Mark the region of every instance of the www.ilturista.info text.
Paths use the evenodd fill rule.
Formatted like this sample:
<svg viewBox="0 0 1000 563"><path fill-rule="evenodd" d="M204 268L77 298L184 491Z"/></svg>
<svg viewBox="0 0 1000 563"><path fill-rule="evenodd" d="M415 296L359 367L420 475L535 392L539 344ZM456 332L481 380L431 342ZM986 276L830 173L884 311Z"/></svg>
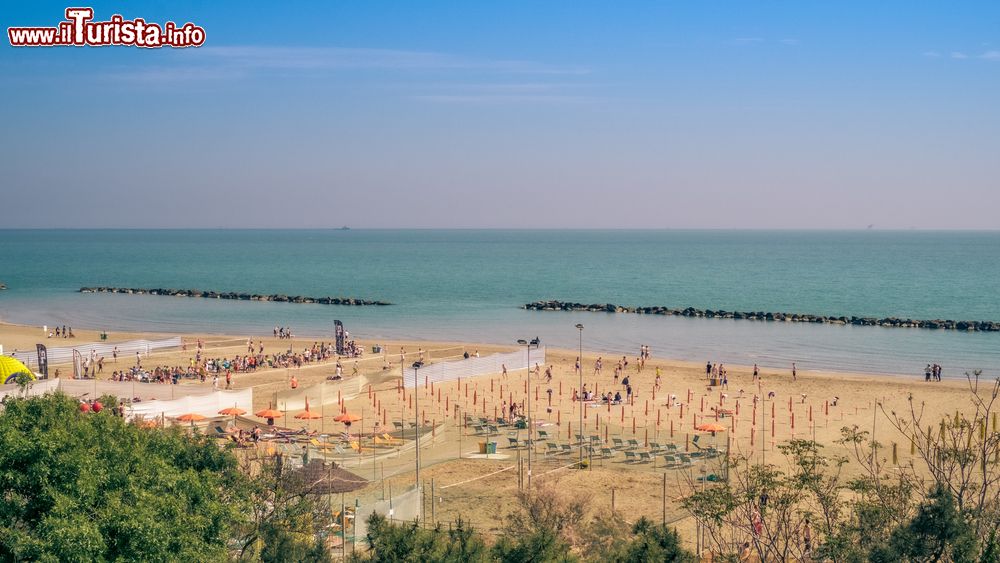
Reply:
<svg viewBox="0 0 1000 563"><path fill-rule="evenodd" d="M8 27L8 34L11 45L15 47L44 46L104 46L117 45L149 48L172 47L177 48L198 47L204 44L206 37L205 29L189 22L181 26L169 21L162 25L137 18L128 21L116 13L107 21L93 21L94 13L93 8L66 8L66 21L60 21L56 27Z"/></svg>

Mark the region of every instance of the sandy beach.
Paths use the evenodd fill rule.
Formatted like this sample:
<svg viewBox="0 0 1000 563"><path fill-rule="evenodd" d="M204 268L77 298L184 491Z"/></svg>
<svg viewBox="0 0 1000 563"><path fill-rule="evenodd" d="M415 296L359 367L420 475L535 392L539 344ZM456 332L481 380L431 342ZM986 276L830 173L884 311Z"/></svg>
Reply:
<svg viewBox="0 0 1000 563"><path fill-rule="evenodd" d="M727 366L728 389L707 385L704 365L658 358L655 349L641 372L636 367L636 351L628 351L626 374L634 391L631 404L611 405L589 403L584 413L582 434L598 442L595 453L617 440L637 440L640 451L654 453L652 461L631 461L618 451L606 459L596 454L585 472L570 468L579 455L575 436L580 433L580 403L571 400L579 378L575 371L577 351L548 349L541 375L533 375L529 394L533 420L548 437L535 443L532 473L536 486L546 484L590 497L590 510L608 512L612 506L629 520L642 514L658 520L664 516L684 533L693 522L678 505L696 476L721 471L721 458L701 461L686 469L665 469L665 458L652 448L674 443L679 454L707 445L769 463L784 463L775 447L792 438L814 438L828 455L847 455L845 447L837 443L842 428L856 425L870 431L888 448L897 445L897 464L910 463L910 451L882 411L907 412L910 395L929 421L970 408L968 384L963 377L928 383L915 377L798 371L795 381L788 370L761 369L759 385L752 380L752 366ZM427 516L443 523L461 518L487 532L498 533L502 522L496 512L511 504L518 487L518 462L527 458L527 449L510 447L508 437L525 438L526 431L499 427L497 456L478 456L478 443L486 440L474 430L480 417L492 420L509 400L524 401L527 373L522 369L504 378L498 373L418 388L420 409L425 426L421 447L421 479L435 500L426 499ZM284 410L280 397L289 393L293 376L302 396L311 398L313 407L326 415L318 421L296 420L294 406L275 424L292 428L307 427L335 437L344 427L331 419L343 410L363 416L353 429L370 436L372 420L391 430L393 421L414 421L411 392L399 389L399 351L405 350L408 364L421 349L429 362L462 361L464 352L483 355L513 351L517 347L470 343L410 342L363 342L365 357L341 360L345 380L363 376L372 380L354 397L321 400L315 390L335 371L335 359L288 369L260 369L253 373L234 373L233 389L254 388L254 411L271 406ZM360 499L375 500L414 483L414 451L409 439L406 446L337 458L345 467L373 482L355 495ZM145 366L187 366L193 361L198 340L203 340L205 358L229 358L246 352L247 336L184 334L185 348L157 352L142 360ZM87 342L98 342L98 332L75 329L76 339L41 339L42 328L0 324L0 339L6 352L31 349L39 341L51 347L73 345L85 352ZM585 352L582 365L585 389L625 391L612 380L617 357L603 356L603 374L594 375L595 354ZM262 344L266 353L309 348L315 338L281 339L252 337L255 348ZM162 338L162 334L110 333L109 342ZM134 363L134 357L121 357L118 364L107 362L99 379ZM694 430L694 424L718 423L726 429L714 435ZM571 444L569 453L554 453L548 444ZM382 344L385 354L371 354L373 344ZM545 383L545 366L552 366L552 381ZM654 390L657 369L661 375L661 388ZM50 370L58 368L68 375L72 367L53 365ZM211 385L193 380L180 385ZM205 429L223 419L204 422ZM305 455L325 455L317 449Z"/></svg>

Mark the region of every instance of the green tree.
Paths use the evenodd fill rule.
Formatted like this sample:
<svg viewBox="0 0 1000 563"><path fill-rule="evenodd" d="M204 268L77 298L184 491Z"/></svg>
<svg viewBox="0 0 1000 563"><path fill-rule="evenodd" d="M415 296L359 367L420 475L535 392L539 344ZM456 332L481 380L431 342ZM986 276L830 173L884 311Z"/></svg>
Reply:
<svg viewBox="0 0 1000 563"><path fill-rule="evenodd" d="M966 520L958 509L954 498L950 491L943 486L938 485L931 491L926 502L919 507L917 513L909 523L893 531L887 545L874 550L871 556L872 561L878 563L897 561L932 562L941 561L970 562L978 560L978 544L974 529Z"/></svg>
<svg viewBox="0 0 1000 563"><path fill-rule="evenodd" d="M633 525L632 532L634 536L617 550L611 553L605 559L618 563L640 563L648 561L673 562L695 562L695 556L681 547L680 539L676 531L663 524L655 524L643 516Z"/></svg>
<svg viewBox="0 0 1000 563"><path fill-rule="evenodd" d="M230 493L243 481L234 456L203 436L189 436L179 429L164 430L139 428L111 415L110 410L97 414L79 412L77 401L60 393L39 397L5 400L0 418L0 548L0 560L79 561L166 561L171 560L216 561L229 558L227 546L234 524L242 519L241 500Z"/></svg>

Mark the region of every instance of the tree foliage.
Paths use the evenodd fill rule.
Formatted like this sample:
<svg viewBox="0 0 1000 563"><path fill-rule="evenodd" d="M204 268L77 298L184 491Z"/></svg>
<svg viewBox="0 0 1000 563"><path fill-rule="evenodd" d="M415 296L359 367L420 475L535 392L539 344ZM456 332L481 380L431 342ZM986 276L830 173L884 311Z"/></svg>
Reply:
<svg viewBox="0 0 1000 563"><path fill-rule="evenodd" d="M5 400L0 419L0 558L4 560L79 561L141 560L146 561L185 560L210 561L227 559L231 523L239 520L238 505L229 492L240 479L234 457L206 438L188 436L177 430L142 429L111 416L110 409L98 414L79 412L77 400L57 394L41 397Z"/></svg>

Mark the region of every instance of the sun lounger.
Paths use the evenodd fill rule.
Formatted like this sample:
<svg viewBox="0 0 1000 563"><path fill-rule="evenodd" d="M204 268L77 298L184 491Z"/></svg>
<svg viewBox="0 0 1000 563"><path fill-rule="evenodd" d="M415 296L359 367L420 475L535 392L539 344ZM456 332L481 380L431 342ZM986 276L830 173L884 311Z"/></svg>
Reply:
<svg viewBox="0 0 1000 563"><path fill-rule="evenodd" d="M575 436L577 441L577 443L582 444L584 443L585 439L584 435L580 434L576 434Z"/></svg>
<svg viewBox="0 0 1000 563"><path fill-rule="evenodd" d="M628 447L629 449L633 449L634 450L639 448L640 446L637 440L635 439L630 439L627 441Z"/></svg>
<svg viewBox="0 0 1000 563"><path fill-rule="evenodd" d="M561 449L561 453L567 454L572 453L572 446L569 444L562 444L560 445Z"/></svg>
<svg viewBox="0 0 1000 563"><path fill-rule="evenodd" d="M684 462L683 462L673 455L668 454L664 456L665 463L665 467L668 469L680 468L685 466Z"/></svg>
<svg viewBox="0 0 1000 563"><path fill-rule="evenodd" d="M516 449L520 447L521 445L518 440L519 439L510 437L508 438L509 442L509 447L512 448Z"/></svg>
<svg viewBox="0 0 1000 563"><path fill-rule="evenodd" d="M606 447L602 447L601 449L600 447L601 457L605 458L609 458L613 457L614 453L614 450L610 448Z"/></svg>
<svg viewBox="0 0 1000 563"><path fill-rule="evenodd" d="M546 442L546 455L551 454L557 454L561 452L558 445L552 442Z"/></svg>
<svg viewBox="0 0 1000 563"><path fill-rule="evenodd" d="M653 461L653 459L650 453L644 451L642 452L638 452L638 454L639 462L643 463L647 463L648 462Z"/></svg>
<svg viewBox="0 0 1000 563"><path fill-rule="evenodd" d="M548 437L548 433L544 430L537 430L537 439L540 440L547 440L549 436Z"/></svg>
<svg viewBox="0 0 1000 563"><path fill-rule="evenodd" d="M625 458L624 463L635 463L638 459L636 452L629 450L624 451Z"/></svg>
<svg viewBox="0 0 1000 563"><path fill-rule="evenodd" d="M620 438L612 438L613 447L616 449L624 449L625 446L623 440Z"/></svg>
<svg viewBox="0 0 1000 563"><path fill-rule="evenodd" d="M400 421L394 421L393 423L395 428L398 431L402 431L404 428L404 424Z"/></svg>

